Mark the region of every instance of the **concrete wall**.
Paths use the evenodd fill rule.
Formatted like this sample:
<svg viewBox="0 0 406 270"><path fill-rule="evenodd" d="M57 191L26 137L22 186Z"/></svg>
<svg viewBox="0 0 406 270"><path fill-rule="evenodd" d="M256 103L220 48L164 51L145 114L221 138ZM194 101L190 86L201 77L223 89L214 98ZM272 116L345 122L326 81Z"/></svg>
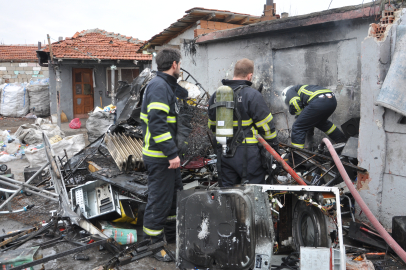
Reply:
<svg viewBox="0 0 406 270"><path fill-rule="evenodd" d="M375 104L385 78L390 66L393 55L393 49L396 42L396 25L388 31L387 39L378 42L374 37L367 37L362 44L361 54L362 58L361 108L361 116L358 155L359 165L369 171L369 175L359 175L357 185L363 198L372 211L386 228L392 228L392 216L406 215L402 206L406 199L404 191L406 187L406 168L404 164L406 153L403 146L406 145L406 125L397 122L402 117L395 112ZM406 24L406 14L397 23ZM365 214L357 217L366 219Z"/></svg>
<svg viewBox="0 0 406 270"><path fill-rule="evenodd" d="M111 98L106 96L106 69L110 67L113 63L105 64L81 64L73 63L71 64L67 63L61 65L61 78L62 82L61 99L61 108L65 113L69 120L73 119L73 106L72 77L72 72L73 68L89 68L94 69L94 79L96 83L96 87L94 89L94 106L92 107L100 106L100 96L99 91L102 91L102 100L103 106L111 104ZM55 72L52 66L50 68L50 92L51 110L51 114L56 113L56 87ZM147 64L145 65L141 63L137 65L131 64L121 64L114 63L118 67L139 67L141 72L145 67L150 66Z"/></svg>
<svg viewBox="0 0 406 270"><path fill-rule="evenodd" d="M190 55L185 53L185 51L183 47L183 39L192 40L194 39L194 29L196 29L197 25L194 25L183 33L169 41L168 43L164 45L171 45L180 46L181 52L182 52L182 56L181 67L189 71L190 65L193 65L193 59ZM153 57L152 62L152 70L157 70L157 66L156 64L155 57ZM194 74L191 75L195 76Z"/></svg>
<svg viewBox="0 0 406 270"><path fill-rule="evenodd" d="M19 83L28 82L32 79L33 80L48 78L49 74L48 67L41 67L35 62L24 62L20 63L8 62L0 62L0 84L5 83Z"/></svg>
<svg viewBox="0 0 406 270"><path fill-rule="evenodd" d="M361 67L360 57L361 43L367 35L369 24L374 20L370 19L356 19L310 27L292 28L289 32L267 33L246 39L228 40L205 44L199 44L197 54L193 57L195 64L190 56L186 57L183 61L182 66L192 73L211 94L221 85L221 80L225 78L232 78L234 65L240 59L245 57L254 60L255 66L253 83L256 88L263 82L264 86L263 95L272 112L275 114L276 126L278 130L286 130L294 123L294 117L289 114L280 96L281 91L289 85L302 84L317 84L329 88L336 94L338 101L338 108L331 118L334 123L339 126L353 117L360 117L360 95ZM315 132L320 139L323 134ZM285 113L288 117L288 125L286 120Z"/></svg>

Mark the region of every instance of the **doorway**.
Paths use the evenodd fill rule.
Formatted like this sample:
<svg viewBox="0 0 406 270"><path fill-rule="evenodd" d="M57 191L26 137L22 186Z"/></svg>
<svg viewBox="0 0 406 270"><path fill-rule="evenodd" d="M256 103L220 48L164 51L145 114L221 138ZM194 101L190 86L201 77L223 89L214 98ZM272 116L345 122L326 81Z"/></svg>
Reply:
<svg viewBox="0 0 406 270"><path fill-rule="evenodd" d="M88 118L88 113L93 111L94 101L94 95L92 69L79 69L73 68L73 110L74 118Z"/></svg>

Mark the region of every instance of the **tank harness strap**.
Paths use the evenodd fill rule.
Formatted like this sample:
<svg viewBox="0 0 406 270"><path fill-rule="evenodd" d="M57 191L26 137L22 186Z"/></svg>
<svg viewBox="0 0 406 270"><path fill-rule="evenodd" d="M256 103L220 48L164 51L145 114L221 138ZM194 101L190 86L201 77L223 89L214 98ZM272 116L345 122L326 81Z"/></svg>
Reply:
<svg viewBox="0 0 406 270"><path fill-rule="evenodd" d="M235 103L237 104L235 111L238 121L238 130L236 135L237 138L240 131L241 132L242 131L244 139L245 141L246 139L245 131L242 128L242 119L241 115L239 111L238 101L238 97L241 91L246 86L242 86L238 88L237 88L234 95L235 99ZM248 155L248 147L246 142L244 148L243 166L241 184L243 185L247 183L248 183L247 179L247 175Z"/></svg>
<svg viewBox="0 0 406 270"><path fill-rule="evenodd" d="M230 109L234 109L234 103L235 105L234 101L219 101L221 102L217 102L213 104L209 107L209 109L213 109L219 107L225 107Z"/></svg>
<svg viewBox="0 0 406 270"><path fill-rule="evenodd" d="M223 187L221 171L223 170L221 170L221 166L222 152L223 152L222 149L217 149L217 162L216 166L217 166L218 179L218 183L219 187Z"/></svg>

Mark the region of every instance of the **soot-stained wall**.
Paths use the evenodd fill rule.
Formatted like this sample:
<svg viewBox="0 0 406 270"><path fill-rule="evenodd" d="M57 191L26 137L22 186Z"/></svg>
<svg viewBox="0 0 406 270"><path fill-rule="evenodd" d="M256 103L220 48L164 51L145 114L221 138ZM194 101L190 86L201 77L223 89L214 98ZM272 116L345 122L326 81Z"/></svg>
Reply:
<svg viewBox="0 0 406 270"><path fill-rule="evenodd" d="M360 80L361 76L360 53L361 43L367 35L369 26L373 19L354 19L333 23L329 23L308 27L302 27L283 32L272 32L255 35L249 38L230 40L199 44L197 53L194 57L195 65L191 60L191 56L184 55L182 66L189 71L212 93L221 85L221 80L225 78L232 78L234 65L240 58L249 58L255 62L255 68L253 81L255 88L264 83L263 96L274 114L277 129L286 131L294 123L294 116L290 116L280 96L283 89L289 85L302 84L317 84L330 89L337 95L338 107L331 119L338 127L351 118L360 116ZM321 136L321 132L315 133Z"/></svg>

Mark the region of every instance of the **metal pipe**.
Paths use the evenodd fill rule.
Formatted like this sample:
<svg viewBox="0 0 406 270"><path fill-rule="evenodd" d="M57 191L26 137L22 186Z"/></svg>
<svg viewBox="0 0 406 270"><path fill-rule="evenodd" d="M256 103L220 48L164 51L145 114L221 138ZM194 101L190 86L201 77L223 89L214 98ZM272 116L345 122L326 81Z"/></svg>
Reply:
<svg viewBox="0 0 406 270"><path fill-rule="evenodd" d="M379 233L385 241L400 258L406 263L406 252L399 245L389 234L380 223L376 218L363 200L359 193L355 188L346 171L331 142L326 138L324 138L323 141L326 145L343 179L350 191L354 198L368 218L374 227Z"/></svg>
<svg viewBox="0 0 406 270"><path fill-rule="evenodd" d="M291 145L285 144L280 142L279 144L285 147L288 147L295 150L311 155L315 155L318 157L328 160L333 161L333 158L320 154L304 149L296 147ZM358 171L364 172L368 171L366 169L356 166L350 163L342 162L344 165L355 169Z"/></svg>
<svg viewBox="0 0 406 270"><path fill-rule="evenodd" d="M264 139L258 134L256 136L257 139L271 155L275 158L290 175L295 179L298 184L302 185L307 186L307 185L297 174L283 159Z"/></svg>
<svg viewBox="0 0 406 270"><path fill-rule="evenodd" d="M338 233L339 237L340 249L340 268L341 270L345 270L346 268L345 246L344 244L342 226L342 218L340 202L341 201L340 196L340 192L338 188L333 188L333 193L335 194L336 200L337 221Z"/></svg>
<svg viewBox="0 0 406 270"><path fill-rule="evenodd" d="M315 165L319 168L333 177L337 176L336 175L336 174L332 172L328 169L326 168L321 164L315 160L311 159L310 158L309 162ZM302 153L294 151L295 153L296 154L302 157L303 158L307 158L308 156Z"/></svg>
<svg viewBox="0 0 406 270"><path fill-rule="evenodd" d="M294 167L293 169L295 169L299 166L311 159L315 157L315 155L314 155L310 157L301 162L295 166ZM293 154L293 151L292 152Z"/></svg>
<svg viewBox="0 0 406 270"><path fill-rule="evenodd" d="M39 188L38 187L27 184L28 182L27 180L27 183L23 183L16 180L5 177L0 175L0 179L4 180L2 181L7 181L13 183L19 186L15 186L22 189L24 188L24 187L31 190L29 191L35 190L39 192L43 192L49 195L54 196L59 196L58 194ZM20 187L23 186L23 188ZM12 180L14 181L11 181Z"/></svg>
<svg viewBox="0 0 406 270"><path fill-rule="evenodd" d="M112 105L116 106L116 101L115 84L115 70L117 69L116 66L112 65L111 68L111 95Z"/></svg>
<svg viewBox="0 0 406 270"><path fill-rule="evenodd" d="M58 201L58 199L52 197L48 197L48 196L36 191L29 190L29 192L39 196L41 196L47 199L53 200L54 201ZM9 197L9 199L2 203L4 204L0 205L0 209L4 207L7 203L11 201L11 199L17 195L19 193L14 193L13 195ZM14 188L18 188L20 187L13 184L9 183L5 181L0 180L0 184L2 184L10 186ZM22 189L19 189L19 191L20 193Z"/></svg>
<svg viewBox="0 0 406 270"><path fill-rule="evenodd" d="M17 210L7 211L0 211L0 215L3 214L11 214L23 212L27 211L27 208L25 207Z"/></svg>
<svg viewBox="0 0 406 270"><path fill-rule="evenodd" d="M10 197L8 197L4 203L0 205L0 209L4 207L7 204L19 193L23 190L23 187L12 185L12 187L19 189L13 193ZM26 183L27 184L29 184L38 174L42 172L42 171L49 163L49 162L43 166L32 176L29 179ZM3 176L0 176L0 180L1 179L12 182L17 182L18 184L22 184L22 183L13 179L8 178ZM4 182L4 184L8 185L8 182ZM31 192L35 194L38 192ZM9 186L11 186L10 183ZM1 182L3 182L2 180Z"/></svg>
<svg viewBox="0 0 406 270"><path fill-rule="evenodd" d="M60 129L61 127L61 112L60 97L62 85L62 81L61 79L59 66L55 66L56 76L56 97L57 115L57 124Z"/></svg>
<svg viewBox="0 0 406 270"><path fill-rule="evenodd" d="M356 222L355 219L352 209L353 207L352 208L352 203L350 197L346 195L343 195L341 196L347 198L349 203L350 209L350 211L349 211L351 215L353 222Z"/></svg>
<svg viewBox="0 0 406 270"><path fill-rule="evenodd" d="M0 188L0 192L9 193L14 193L18 191L19 190L12 190L8 189Z"/></svg>

